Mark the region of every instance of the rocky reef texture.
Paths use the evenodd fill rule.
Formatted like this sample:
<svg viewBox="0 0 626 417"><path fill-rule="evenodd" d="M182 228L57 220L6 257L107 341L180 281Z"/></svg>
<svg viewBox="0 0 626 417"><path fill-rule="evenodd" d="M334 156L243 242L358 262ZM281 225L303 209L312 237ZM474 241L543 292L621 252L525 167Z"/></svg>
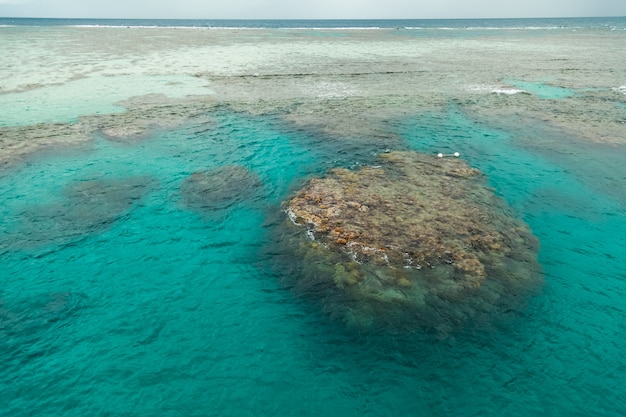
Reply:
<svg viewBox="0 0 626 417"><path fill-rule="evenodd" d="M444 333L474 320L488 320L493 314L515 308L523 294L541 284L542 279L537 259L538 241L524 223L513 217L503 201L483 184L482 174L459 159L430 156L413 152L391 152L381 156L380 166L365 167L355 171L340 168L331 170L325 178L313 179L284 205L291 222L285 222L287 228L295 229L284 244L303 263L289 278L295 289L320 300L325 310L335 317L357 327L384 326L394 328L426 327Z"/></svg>
<svg viewBox="0 0 626 417"><path fill-rule="evenodd" d="M189 208L202 211L212 211L224 209L232 205L255 197L263 186L261 179L257 175L241 165L229 165L194 173L184 180L181 189L183 203Z"/></svg>

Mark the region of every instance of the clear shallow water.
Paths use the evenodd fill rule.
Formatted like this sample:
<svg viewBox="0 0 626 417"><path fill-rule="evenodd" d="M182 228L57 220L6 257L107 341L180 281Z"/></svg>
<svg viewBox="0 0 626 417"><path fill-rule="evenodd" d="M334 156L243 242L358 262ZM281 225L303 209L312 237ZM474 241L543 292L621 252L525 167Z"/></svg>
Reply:
<svg viewBox="0 0 626 417"><path fill-rule="evenodd" d="M503 22L433 22L432 30L332 31L342 37L310 38L330 31L245 31L97 28L5 28L7 49L12 47L0 102L24 93L35 99L58 87L42 111L23 125L44 119L72 123L0 129L1 156L20 161L0 172L0 409L3 415L307 416L454 415L509 416L529 415L622 416L626 367L623 317L626 309L625 210L623 148L622 35L593 19L583 32L545 22L543 31L530 19L522 32ZM294 297L281 280L272 248L281 202L309 176L321 174L331 167L373 164L383 150L412 149L431 153L459 151L464 159L487 174L487 180L539 236L546 285L521 314L512 314L490 328L458 333L442 341L428 334L354 334L321 313L316 303ZM247 168L264 182L261 190L237 202L218 212L197 212L185 206L180 186L192 173L235 164ZM135 94L203 90L206 83L216 94L204 99L138 98L127 113L75 119L87 113L105 112L117 100ZM488 92L510 78L540 89L533 94L497 95ZM570 97L554 97L562 90L540 90L547 86L569 86L577 93ZM68 95L85 102L60 105L65 111L45 119ZM97 81L104 78L121 88L104 93ZM490 86L485 92L467 91L473 85ZM2 115L16 108L4 101ZM326 22L327 27L343 27L344 22ZM167 82L145 82L154 75ZM278 118L245 115L266 113Z"/></svg>
<svg viewBox="0 0 626 417"><path fill-rule="evenodd" d="M626 278L621 261L626 254L624 207L609 194L580 180L567 161L524 145L521 135L485 126L453 107L445 111L418 115L392 124L406 148L432 152L461 152L463 158L486 173L490 183L531 226L541 241L547 285L542 294L531 299L525 313L491 329L439 340L427 335L352 334L283 288L270 265L267 250L280 202L305 178L334 166L368 163L389 144L333 140L266 119L225 112L213 114L211 121L157 134L137 143L121 143L98 139L86 146L37 155L0 178L0 253L2 288L0 292L0 407L7 416L48 415L157 415L161 416L322 415L517 415L619 416L626 405L621 394L626 378L625 342ZM151 178L141 197L120 208L114 220L98 224L98 211L79 233L64 235L60 228L23 228L32 207L76 207L63 191L70 184L102 178L121 179ZM257 174L265 182L260 196L215 213L203 214L188 210L181 204L180 183L193 172L237 163ZM590 159L602 157L590 144L586 150ZM600 184L607 176L599 170Z"/></svg>
<svg viewBox="0 0 626 417"><path fill-rule="evenodd" d="M506 82L524 91L535 95L539 98L546 99L560 99L573 96L575 92L571 90L560 87L556 87L545 83L537 82L532 82L516 80L507 80Z"/></svg>
<svg viewBox="0 0 626 417"><path fill-rule="evenodd" d="M0 95L0 108L7 109L0 117L0 126L21 126L39 123L45 123L64 122L69 119L76 121L80 115L120 113L126 111L120 102L128 97L159 93L173 98L196 94L211 94L205 82L196 78L180 76L156 75L151 76L124 75L113 77L94 77L78 79L62 85L53 85L28 91L16 92Z"/></svg>

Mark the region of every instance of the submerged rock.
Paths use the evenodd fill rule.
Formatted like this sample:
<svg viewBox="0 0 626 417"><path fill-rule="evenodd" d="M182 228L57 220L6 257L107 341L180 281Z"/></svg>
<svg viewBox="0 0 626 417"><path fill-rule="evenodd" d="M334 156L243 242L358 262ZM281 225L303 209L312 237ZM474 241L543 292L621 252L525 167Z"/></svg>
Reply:
<svg viewBox="0 0 626 417"><path fill-rule="evenodd" d="M227 208L232 205L255 197L263 185L261 179L254 173L241 165L229 165L194 173L185 179L181 187L182 198L185 205L193 209L204 211L212 211Z"/></svg>
<svg viewBox="0 0 626 417"><path fill-rule="evenodd" d="M20 226L17 232L26 247L52 243L62 243L86 235L99 232L108 228L121 217L127 214L136 202L140 200L155 184L155 180L147 176L138 176L119 179L99 179L75 182L66 186L63 190L63 198L53 202L25 207L19 219Z"/></svg>
<svg viewBox="0 0 626 417"><path fill-rule="evenodd" d="M3 356L3 370L8 370L20 366L24 357L38 357L48 355L51 349L58 345L59 334L63 334L63 329L71 326L87 305L88 299L85 294L74 292L64 292L62 293L36 294L18 298L3 299L0 293L0 350Z"/></svg>
<svg viewBox="0 0 626 417"><path fill-rule="evenodd" d="M294 289L319 300L330 315L360 327L381 326L396 328L427 327L445 333L472 320L489 319L491 314L516 308L522 294L540 285L542 278L537 260L538 242L527 225L513 217L503 201L484 185L481 173L458 159L437 158L413 152L392 152L381 156L381 166L362 168L356 171L333 168L325 178L314 178L284 205L291 222L286 220L281 242L299 265L288 278Z"/></svg>

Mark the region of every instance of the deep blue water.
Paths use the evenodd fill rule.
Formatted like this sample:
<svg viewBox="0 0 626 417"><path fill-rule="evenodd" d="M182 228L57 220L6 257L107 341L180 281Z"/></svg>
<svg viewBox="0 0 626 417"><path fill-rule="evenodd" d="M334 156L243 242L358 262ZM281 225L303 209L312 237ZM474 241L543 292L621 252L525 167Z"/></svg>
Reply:
<svg viewBox="0 0 626 417"><path fill-rule="evenodd" d="M146 140L128 144L97 138L87 145L39 154L0 177L0 381L0 408L3 416L214 416L321 416L509 416L532 415L567 416L622 416L626 405L623 389L626 382L626 269L626 213L622 199L603 185L623 177L625 168L605 161L606 149L596 144L561 145L571 152L552 152L550 147L530 146L523 128L514 132L484 125L453 106L443 112L419 114L389 123L402 142L380 139L375 142L326 137L315 132L299 130L271 119L226 112L213 114L212 121L158 132ZM532 297L523 313L493 328L457 334L442 340L427 334L354 334L321 313L316 306L285 289L269 257L281 201L305 179L335 166L354 166L375 161L376 154L387 147L437 153L459 151L465 160L486 173L489 183L529 225L541 241L540 260L545 270L546 285L541 294ZM193 172L240 163L263 179L261 194L208 215L183 206L179 186ZM124 189L136 197L107 193L106 212L66 191L69 187L104 179L132 185ZM576 169L582 156L598 169Z"/></svg>
<svg viewBox="0 0 626 417"><path fill-rule="evenodd" d="M48 18L22 18L0 17L0 25L41 26L105 26L192 27L265 28L277 29L294 28L324 28L328 29L337 28L376 28L441 29L588 29L621 30L626 28L626 17L529 18L475 19L396 19L344 20L340 19L332 20L244 20L178 19L78 19Z"/></svg>

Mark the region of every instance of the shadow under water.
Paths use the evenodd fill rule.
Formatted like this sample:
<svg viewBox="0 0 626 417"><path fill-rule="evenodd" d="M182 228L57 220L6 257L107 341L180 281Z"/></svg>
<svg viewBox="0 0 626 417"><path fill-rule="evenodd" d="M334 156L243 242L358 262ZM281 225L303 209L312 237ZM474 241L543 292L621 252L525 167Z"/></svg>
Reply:
<svg viewBox="0 0 626 417"><path fill-rule="evenodd" d="M3 358L3 366L10 368L18 365L21 360L27 360L31 357L51 353L44 351L50 348L42 340L46 338L48 331L53 333L47 335L54 340L57 336L54 332L67 325L67 321L72 320L85 305L87 298L83 293L63 292L34 296L27 299L16 299L4 300L0 293L0 354Z"/></svg>

